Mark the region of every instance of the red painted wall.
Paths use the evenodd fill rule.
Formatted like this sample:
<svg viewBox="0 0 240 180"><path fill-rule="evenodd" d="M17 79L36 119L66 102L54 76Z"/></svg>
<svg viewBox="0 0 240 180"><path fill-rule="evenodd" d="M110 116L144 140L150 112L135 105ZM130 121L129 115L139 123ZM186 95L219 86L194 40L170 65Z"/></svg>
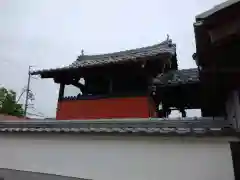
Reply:
<svg viewBox="0 0 240 180"><path fill-rule="evenodd" d="M59 102L58 105L57 116L55 117L59 120L82 119L89 119L112 118L148 118L152 113L149 112L152 111L152 107L150 107L152 103L150 103L148 97L123 97L119 98L107 98L103 99L85 100L64 100Z"/></svg>

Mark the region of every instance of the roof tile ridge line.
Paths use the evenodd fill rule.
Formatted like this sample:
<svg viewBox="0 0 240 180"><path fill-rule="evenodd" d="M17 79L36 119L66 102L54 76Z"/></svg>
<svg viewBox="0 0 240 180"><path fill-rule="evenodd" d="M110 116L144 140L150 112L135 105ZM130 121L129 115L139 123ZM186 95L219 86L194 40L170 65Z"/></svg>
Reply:
<svg viewBox="0 0 240 180"><path fill-rule="evenodd" d="M100 56L98 57L105 56L112 56L123 53L127 53L128 52L140 50L147 49L155 48L155 47L167 45L171 45L176 48L176 44L171 42L173 41L170 39L166 40L165 40L159 43L151 45L138 48L131 49L125 50L109 53L98 54L88 55L79 55L75 61L81 61L81 59L79 58L84 57L89 57L91 58L96 57Z"/></svg>

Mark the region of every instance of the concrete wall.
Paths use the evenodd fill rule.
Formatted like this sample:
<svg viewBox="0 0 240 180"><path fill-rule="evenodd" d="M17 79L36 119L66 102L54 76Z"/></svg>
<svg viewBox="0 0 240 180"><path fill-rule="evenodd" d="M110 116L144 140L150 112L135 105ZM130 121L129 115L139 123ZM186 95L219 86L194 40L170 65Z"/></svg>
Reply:
<svg viewBox="0 0 240 180"><path fill-rule="evenodd" d="M232 161L230 147L227 139L179 138L137 137L104 137L72 135L43 134L35 135L0 134L0 168L6 168L30 171L50 173L61 175L97 180L157 180L161 179L166 180L234 180Z"/></svg>

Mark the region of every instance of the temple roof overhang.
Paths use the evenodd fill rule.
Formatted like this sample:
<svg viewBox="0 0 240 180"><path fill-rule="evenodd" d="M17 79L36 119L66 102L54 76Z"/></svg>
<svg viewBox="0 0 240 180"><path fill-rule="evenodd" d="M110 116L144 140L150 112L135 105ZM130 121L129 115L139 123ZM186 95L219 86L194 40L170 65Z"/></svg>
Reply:
<svg viewBox="0 0 240 180"><path fill-rule="evenodd" d="M162 74L153 79L153 83L152 84L154 99L158 102L162 102L169 106L170 107L176 107L178 108L182 106L189 109L196 109L201 108L201 84L199 78L199 72L197 68L190 68L192 69L172 70L164 74Z"/></svg>
<svg viewBox="0 0 240 180"><path fill-rule="evenodd" d="M228 70L228 74L236 72L236 68L240 66L238 55L238 50L240 39L240 0L230 0L218 5L208 11L196 16L196 23L194 23L194 27L196 44L196 53L195 58L201 70L200 77L201 75L201 81L204 82L210 80L212 75L215 81L215 77L220 77L219 73L224 73L225 75ZM228 81L231 79L230 77Z"/></svg>
<svg viewBox="0 0 240 180"><path fill-rule="evenodd" d="M191 69L173 70L169 71L168 73L162 74L158 76L153 80L153 84L157 86L163 86L161 87L172 86L177 86L185 84L189 84L198 83L200 82L199 77L199 72L197 68L189 68Z"/></svg>
<svg viewBox="0 0 240 180"><path fill-rule="evenodd" d="M168 39L168 40L161 42L161 43L150 46L135 49L105 54L95 55L82 55L77 58L73 63L68 66L52 69L47 69L39 70L31 72L31 75L41 75L43 79L44 78L51 78L57 73L66 72L74 70L78 70L82 68L86 68L102 66L110 65L115 64L123 64L127 62L137 62L145 60L148 58L147 60L152 57L157 57L155 56L162 57L162 59L164 59L169 58L176 55L176 45L172 43L172 40Z"/></svg>
<svg viewBox="0 0 240 180"><path fill-rule="evenodd" d="M198 21L199 20L204 20L212 16L217 15L217 14L222 12L226 10L226 9L233 8L233 6L238 5L236 4L240 5L240 0L227 0L227 1L215 6L209 10L202 13L196 16L196 20Z"/></svg>

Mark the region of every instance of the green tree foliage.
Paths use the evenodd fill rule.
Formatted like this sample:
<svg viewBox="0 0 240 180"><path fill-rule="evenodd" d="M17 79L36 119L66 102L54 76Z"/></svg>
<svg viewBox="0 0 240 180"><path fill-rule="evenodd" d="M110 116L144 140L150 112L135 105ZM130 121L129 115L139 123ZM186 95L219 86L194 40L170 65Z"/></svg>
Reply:
<svg viewBox="0 0 240 180"><path fill-rule="evenodd" d="M16 92L15 92L11 90L7 90L6 88L2 87L0 87L0 114L6 114L16 116L24 116L24 111L21 105L16 102Z"/></svg>

